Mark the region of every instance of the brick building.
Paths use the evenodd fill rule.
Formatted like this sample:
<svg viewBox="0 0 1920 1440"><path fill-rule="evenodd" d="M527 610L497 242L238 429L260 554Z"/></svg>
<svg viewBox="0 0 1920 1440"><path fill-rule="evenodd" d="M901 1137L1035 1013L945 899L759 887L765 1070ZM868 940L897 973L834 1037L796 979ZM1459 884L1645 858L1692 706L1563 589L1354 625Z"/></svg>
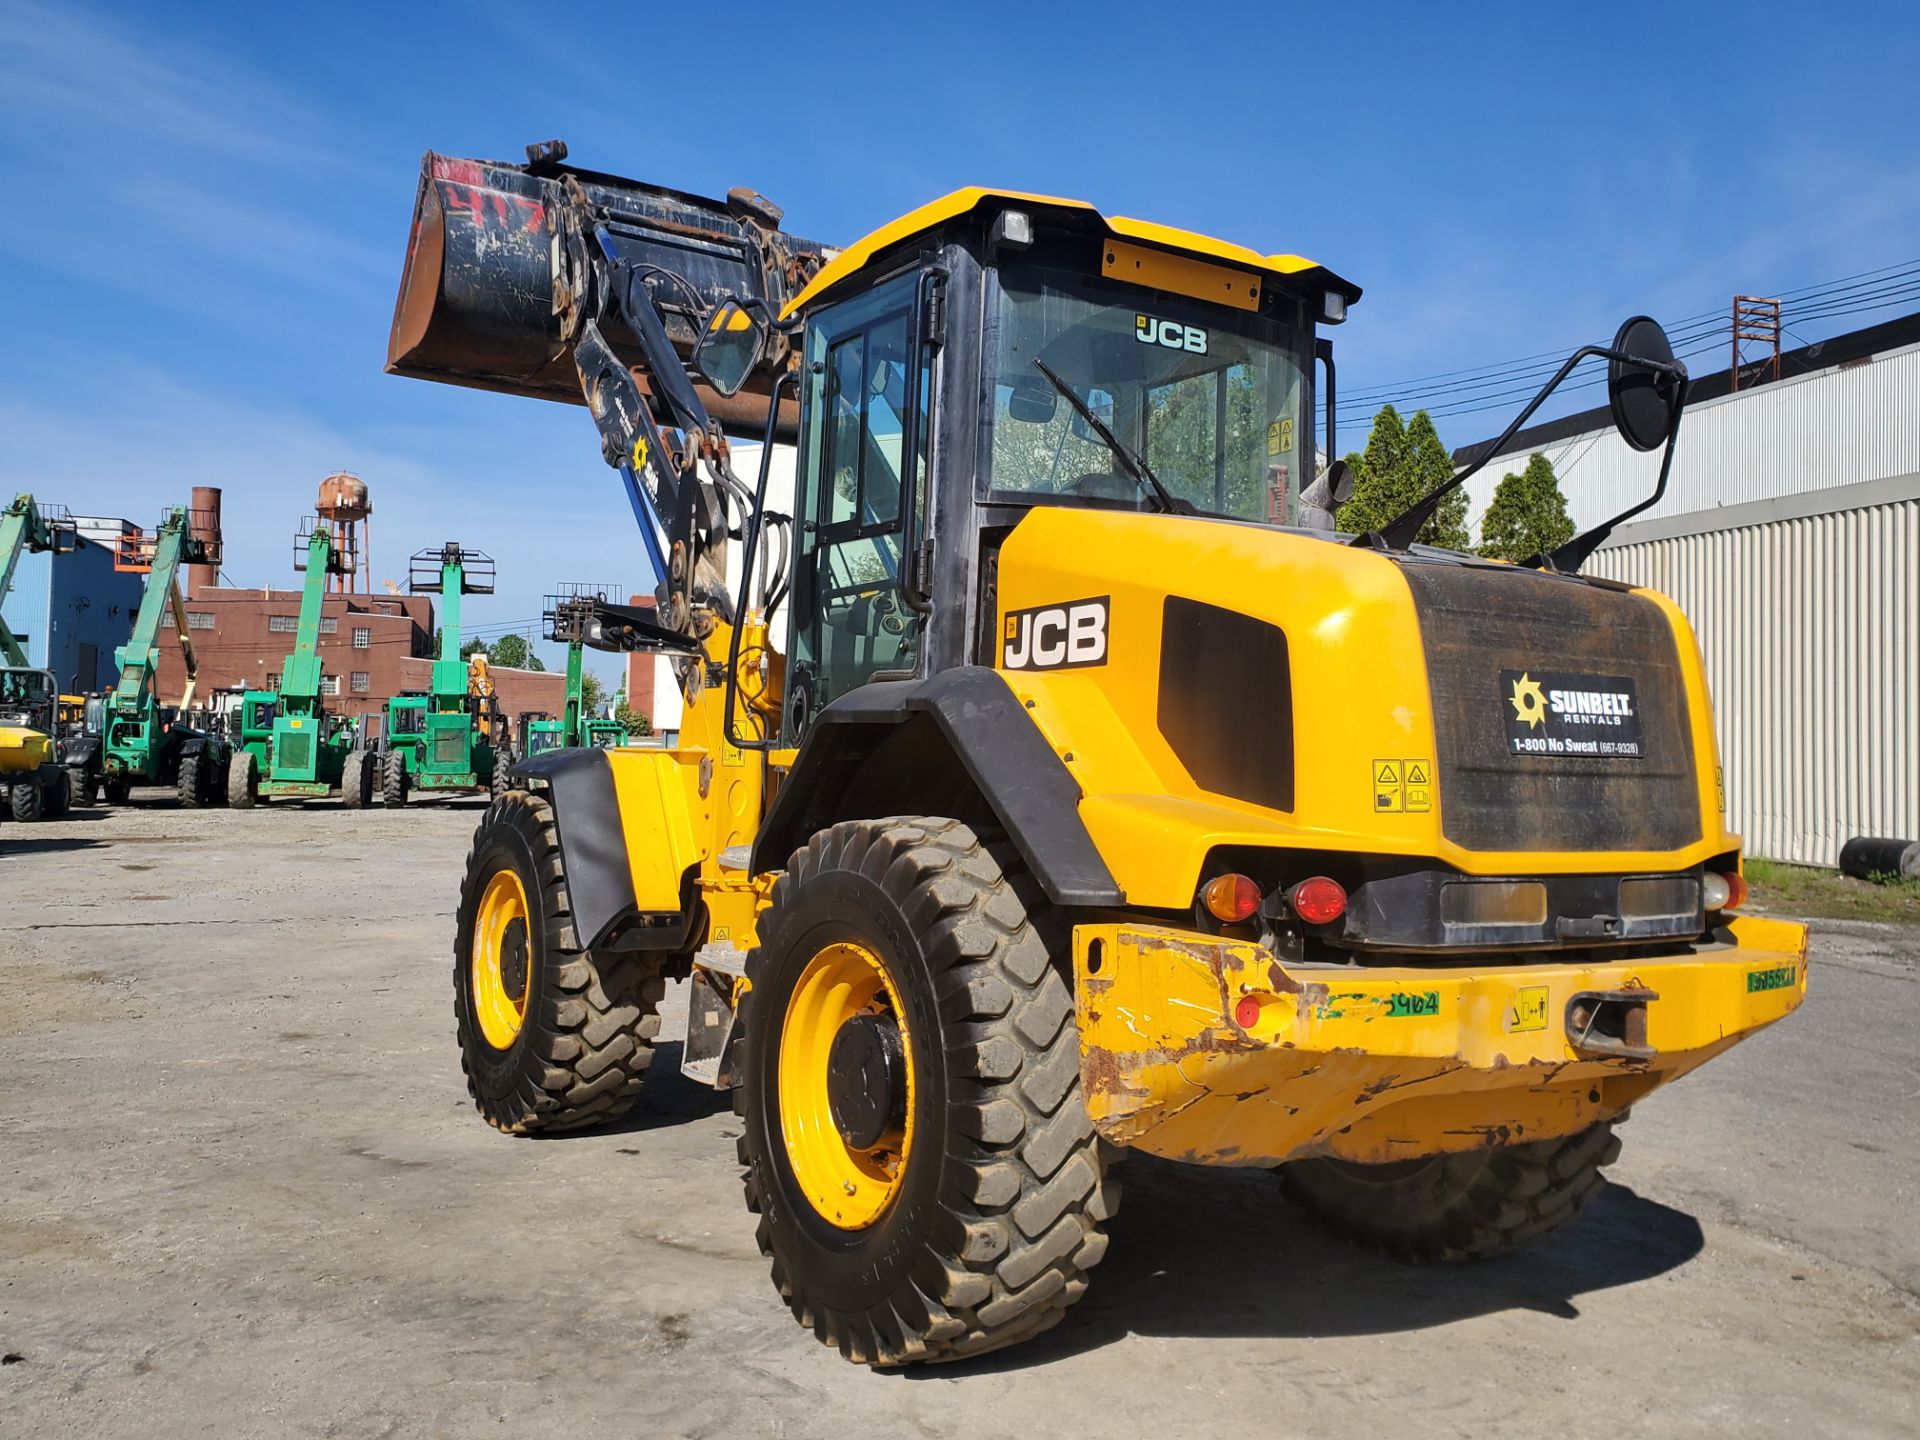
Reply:
<svg viewBox="0 0 1920 1440"><path fill-rule="evenodd" d="M431 597L420 595L328 594L324 599L318 644L325 694L339 712L357 714L380 709L393 694L425 687L412 679L406 662L417 659L429 666L434 642L434 612ZM301 591L196 587L184 606L199 667L200 693L221 688L277 688L284 660L296 644ZM159 693L166 700L178 697L183 682L182 661L170 614L164 620L160 643Z"/></svg>
<svg viewBox="0 0 1920 1440"><path fill-rule="evenodd" d="M432 598L425 595L374 595L346 593L325 595L318 639L323 689L331 712L358 715L381 711L394 694L425 691L430 687L436 631ZM225 688L277 688L284 663L296 640L301 591L199 587L186 599L185 607L199 668L199 693ZM516 723L524 711L559 712L565 703L565 675L495 667L492 672L502 711ZM177 700L183 683L182 661L170 613L163 623L158 683L163 700Z"/></svg>

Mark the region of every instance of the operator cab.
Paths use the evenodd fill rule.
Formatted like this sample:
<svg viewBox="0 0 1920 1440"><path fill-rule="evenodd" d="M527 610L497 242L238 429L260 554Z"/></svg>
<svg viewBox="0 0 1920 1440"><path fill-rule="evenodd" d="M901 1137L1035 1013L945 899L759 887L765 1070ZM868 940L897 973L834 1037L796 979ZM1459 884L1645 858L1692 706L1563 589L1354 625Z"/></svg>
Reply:
<svg viewBox="0 0 1920 1440"><path fill-rule="evenodd" d="M0 667L0 724L22 726L52 734L55 729L55 718L59 693L52 671L20 667Z"/></svg>
<svg viewBox="0 0 1920 1440"><path fill-rule="evenodd" d="M1037 506L1164 511L1274 527L1300 524L1301 489L1313 480L1316 357L1331 387L1331 347L1315 341L1316 323L1341 321L1360 289L1319 265L1118 218L1109 220L1081 202L971 189L941 199L841 252L786 307L805 321L795 510L796 548L782 739L793 745L823 706L869 683L996 661L994 551L1024 513ZM729 346L734 327L718 322L695 358L703 376L725 389L710 352ZM946 325L947 314L984 316L984 323Z"/></svg>

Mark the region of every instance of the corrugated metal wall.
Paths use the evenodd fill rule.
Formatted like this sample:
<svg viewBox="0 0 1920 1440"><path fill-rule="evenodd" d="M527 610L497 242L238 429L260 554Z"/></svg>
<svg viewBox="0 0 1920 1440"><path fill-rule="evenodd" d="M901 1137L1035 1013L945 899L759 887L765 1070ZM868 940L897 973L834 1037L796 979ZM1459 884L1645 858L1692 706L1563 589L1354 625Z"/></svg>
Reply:
<svg viewBox="0 0 1920 1440"><path fill-rule="evenodd" d="M1850 365L1730 394L1687 408L1667 492L1661 503L1638 519L1669 517L1920 470L1920 349L1911 346ZM1470 525L1477 538L1480 516L1502 476L1522 471L1531 453L1544 452L1552 459L1571 515L1580 529L1602 521L1651 491L1657 478L1659 455L1633 452L1609 427L1501 456L1468 483Z"/></svg>
<svg viewBox="0 0 1920 1440"><path fill-rule="evenodd" d="M1596 553L1589 572L1670 594L1687 614L1699 636L1714 701L1730 821L1753 855L1832 867L1845 840L1859 834L1920 838L1920 499L1618 545ZM1861 417L1861 446L1920 445L1920 425Z"/></svg>

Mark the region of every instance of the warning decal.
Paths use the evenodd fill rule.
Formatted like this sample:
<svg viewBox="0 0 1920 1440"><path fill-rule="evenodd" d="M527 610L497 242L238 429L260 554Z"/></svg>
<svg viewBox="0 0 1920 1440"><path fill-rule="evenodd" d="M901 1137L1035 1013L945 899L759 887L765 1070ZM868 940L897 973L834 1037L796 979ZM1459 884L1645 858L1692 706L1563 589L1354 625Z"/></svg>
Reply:
<svg viewBox="0 0 1920 1440"><path fill-rule="evenodd" d="M1424 758L1384 758L1371 761L1372 807L1376 813L1426 813L1432 810L1431 789L1432 761Z"/></svg>

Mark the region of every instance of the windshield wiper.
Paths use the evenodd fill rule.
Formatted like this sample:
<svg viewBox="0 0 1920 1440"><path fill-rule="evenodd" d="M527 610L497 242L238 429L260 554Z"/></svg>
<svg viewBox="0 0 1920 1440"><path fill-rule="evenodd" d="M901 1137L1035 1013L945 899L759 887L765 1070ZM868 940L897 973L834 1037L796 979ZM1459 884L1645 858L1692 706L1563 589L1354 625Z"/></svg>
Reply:
<svg viewBox="0 0 1920 1440"><path fill-rule="evenodd" d="M1126 473L1139 485L1150 487L1160 503L1160 509L1165 513L1196 514L1194 507L1174 496L1155 475L1143 459L1123 445L1109 428L1065 381L1037 356L1032 363L1068 401L1102 440Z"/></svg>

